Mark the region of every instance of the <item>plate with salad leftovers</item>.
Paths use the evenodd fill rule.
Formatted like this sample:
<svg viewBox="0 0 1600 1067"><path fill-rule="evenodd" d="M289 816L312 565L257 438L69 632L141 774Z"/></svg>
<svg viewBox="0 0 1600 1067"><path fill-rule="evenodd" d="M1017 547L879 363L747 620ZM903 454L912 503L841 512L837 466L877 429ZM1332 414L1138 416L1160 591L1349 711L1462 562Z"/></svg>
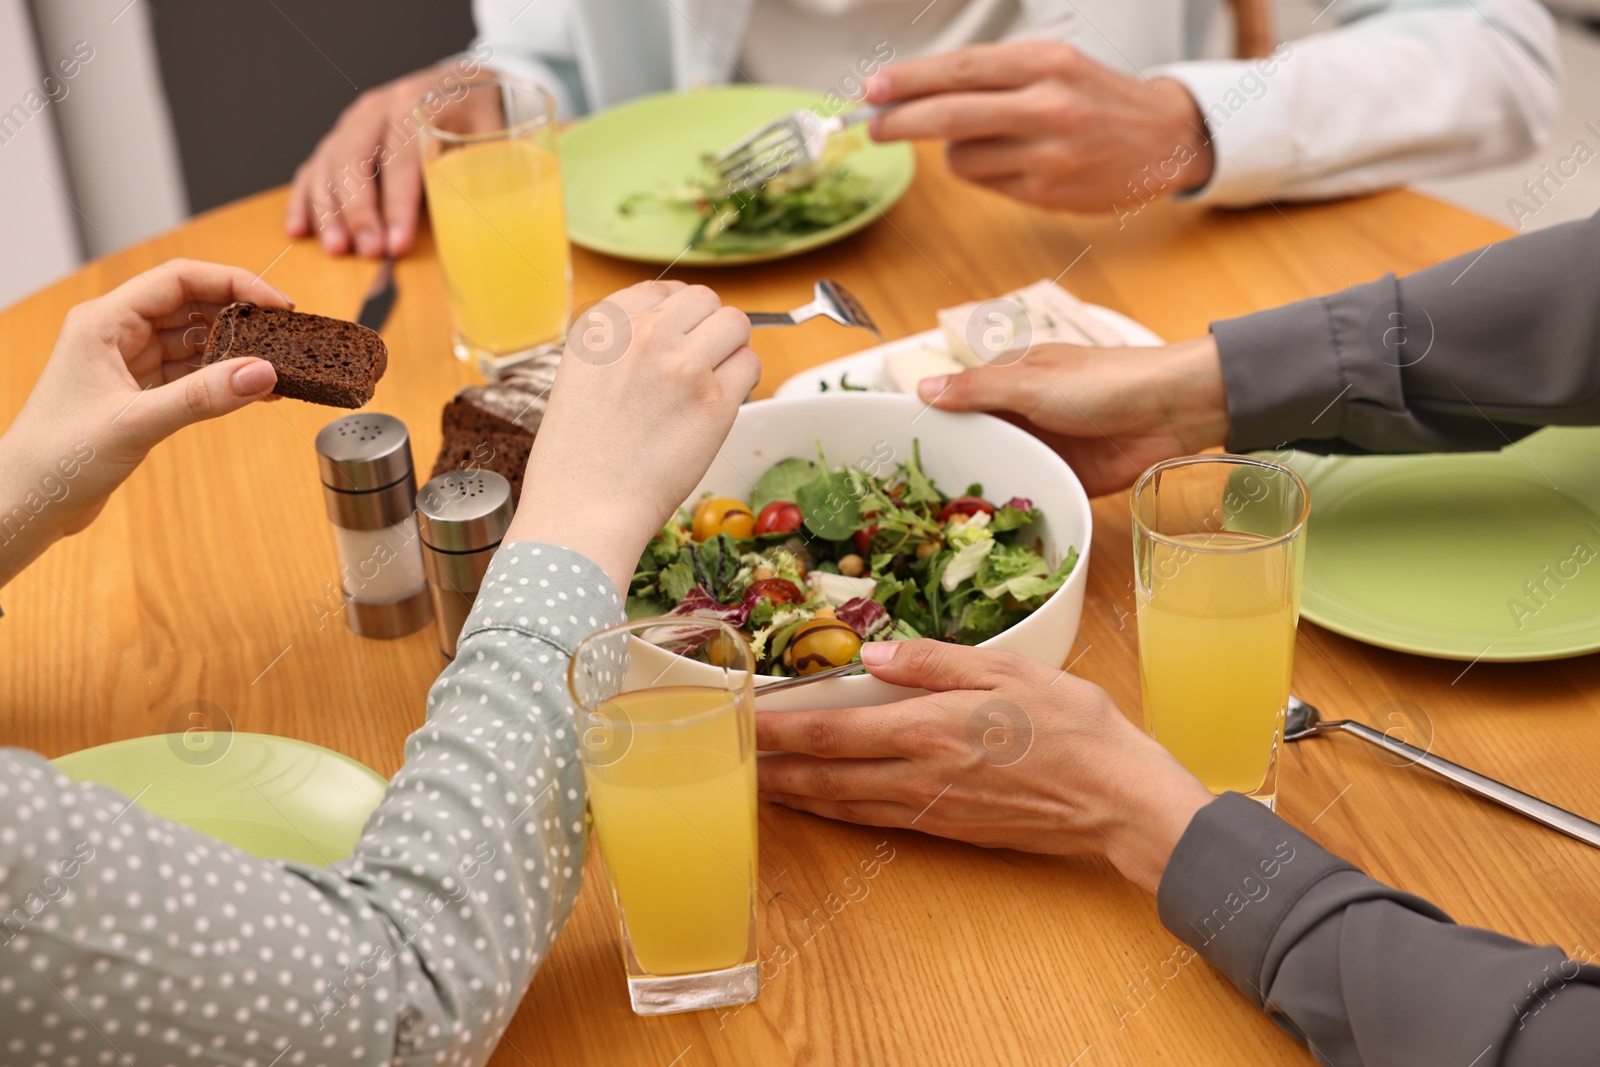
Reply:
<svg viewBox="0 0 1600 1067"><path fill-rule="evenodd" d="M855 662L864 641L930 638L973 646L991 639L1033 614L1066 582L1080 562L1075 545L1051 559L1035 527L1042 515L1028 497L986 498L984 485L940 486L922 467L920 439L913 439L909 453L895 463L835 464L817 446L814 457L787 456L763 472L748 495L720 496L708 493L679 511L650 543L630 584L627 607L630 618L677 615L719 619L741 630L750 643L760 674L802 677ZM715 662L715 646L697 651Z"/></svg>
<svg viewBox="0 0 1600 1067"><path fill-rule="evenodd" d="M630 260L691 265L732 265L784 258L832 243L871 224L906 192L916 171L913 151L908 144L875 145L858 126L833 137L826 157L816 166L781 175L738 199L724 196L706 160L758 126L800 107L817 107L822 115L831 113L823 96L808 91L768 86L730 86L646 97L603 111L571 126L562 136L561 153L569 232L573 244Z"/></svg>

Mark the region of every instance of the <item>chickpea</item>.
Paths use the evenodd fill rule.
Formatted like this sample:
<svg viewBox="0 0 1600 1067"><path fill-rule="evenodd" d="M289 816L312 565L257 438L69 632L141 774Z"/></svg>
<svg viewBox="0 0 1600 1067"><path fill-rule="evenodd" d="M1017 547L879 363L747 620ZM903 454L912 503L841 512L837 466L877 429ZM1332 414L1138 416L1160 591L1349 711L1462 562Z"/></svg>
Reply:
<svg viewBox="0 0 1600 1067"><path fill-rule="evenodd" d="M765 565L757 565L752 572L752 579L756 581L768 580L775 577L775 572L769 567Z"/></svg>
<svg viewBox="0 0 1600 1067"><path fill-rule="evenodd" d="M841 558L837 564L840 574L849 577L861 577L866 571L866 564L861 555L851 553Z"/></svg>
<svg viewBox="0 0 1600 1067"><path fill-rule="evenodd" d="M800 627L795 634L786 655L797 675L805 676L848 664L854 660L859 653L862 641L850 626L836 619L822 618L811 620Z"/></svg>
<svg viewBox="0 0 1600 1067"><path fill-rule="evenodd" d="M916 558L920 560L928 558L940 550L943 546L943 542L939 540L926 541L918 545L915 551Z"/></svg>

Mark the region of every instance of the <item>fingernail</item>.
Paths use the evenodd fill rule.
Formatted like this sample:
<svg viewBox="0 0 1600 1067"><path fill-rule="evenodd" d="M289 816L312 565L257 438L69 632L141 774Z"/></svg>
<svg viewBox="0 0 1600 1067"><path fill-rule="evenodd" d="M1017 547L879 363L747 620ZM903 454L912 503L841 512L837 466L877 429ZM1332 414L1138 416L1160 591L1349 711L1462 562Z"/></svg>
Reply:
<svg viewBox="0 0 1600 1067"><path fill-rule="evenodd" d="M895 642L889 641L881 642L872 642L862 645L860 652L860 656L862 663L868 666L877 666L889 663L896 655Z"/></svg>
<svg viewBox="0 0 1600 1067"><path fill-rule="evenodd" d="M875 103L879 102L887 96L888 84L888 78L882 75L875 74L863 80L864 98L867 102Z"/></svg>
<svg viewBox="0 0 1600 1067"><path fill-rule="evenodd" d="M931 403L948 387L949 376L935 376L922 379L917 386L919 396L926 401Z"/></svg>
<svg viewBox="0 0 1600 1067"><path fill-rule="evenodd" d="M388 252L392 255L399 254L404 244L406 235L402 226L396 224L389 227L388 232Z"/></svg>
<svg viewBox="0 0 1600 1067"><path fill-rule="evenodd" d="M238 397L258 397L271 391L277 380L275 369L270 362L263 360L252 360L234 371L230 379L231 387Z"/></svg>
<svg viewBox="0 0 1600 1067"><path fill-rule="evenodd" d="M356 246L360 254L365 257L375 257L381 254L383 250L383 239L377 230L370 228L361 228L355 235Z"/></svg>
<svg viewBox="0 0 1600 1067"><path fill-rule="evenodd" d="M337 255L343 252L344 243L340 232L330 229L325 229L320 234L321 243L326 251L330 254Z"/></svg>

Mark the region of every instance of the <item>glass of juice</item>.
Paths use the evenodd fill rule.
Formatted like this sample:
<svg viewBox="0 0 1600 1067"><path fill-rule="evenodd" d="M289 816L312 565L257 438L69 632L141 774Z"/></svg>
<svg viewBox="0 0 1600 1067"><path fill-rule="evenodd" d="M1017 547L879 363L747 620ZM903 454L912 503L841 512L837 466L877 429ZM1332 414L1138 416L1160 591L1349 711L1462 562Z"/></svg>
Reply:
<svg viewBox="0 0 1600 1067"><path fill-rule="evenodd" d="M742 634L722 622L683 617L636 620L595 633L578 647L568 670L592 819L619 924L622 954L634 1012L652 1015L748 1003L759 995L757 926L757 809L751 651Z"/></svg>
<svg viewBox="0 0 1600 1067"><path fill-rule="evenodd" d="M1238 791L1274 808L1277 794L1277 756L1282 737L1298 621L1309 497L1303 481L1287 467L1245 456L1203 455L1164 461L1144 472L1132 491L1135 582L1144 719L1147 730L1214 792Z"/></svg>
<svg viewBox="0 0 1600 1067"><path fill-rule="evenodd" d="M456 356L476 364L491 379L503 367L539 354L561 351L571 307L571 273L553 98L538 85L510 78L496 77L454 83L450 90L431 92L415 105L413 116L420 129L425 187L432 228L452 312Z"/></svg>

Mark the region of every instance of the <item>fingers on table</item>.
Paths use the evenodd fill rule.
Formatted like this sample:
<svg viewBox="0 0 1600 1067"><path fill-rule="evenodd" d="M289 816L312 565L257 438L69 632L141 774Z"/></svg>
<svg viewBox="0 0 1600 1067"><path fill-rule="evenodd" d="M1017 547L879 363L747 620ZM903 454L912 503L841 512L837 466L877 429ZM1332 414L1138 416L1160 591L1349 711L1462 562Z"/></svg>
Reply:
<svg viewBox="0 0 1600 1067"><path fill-rule="evenodd" d="M414 241L423 192L421 156L415 140L393 150L393 158L382 166L380 194L388 255L397 256L409 253Z"/></svg>
<svg viewBox="0 0 1600 1067"><path fill-rule="evenodd" d="M796 794L763 793L764 800L832 820L862 825L892 827L910 827L917 817L917 811L907 805L892 802L864 800L837 801Z"/></svg>

